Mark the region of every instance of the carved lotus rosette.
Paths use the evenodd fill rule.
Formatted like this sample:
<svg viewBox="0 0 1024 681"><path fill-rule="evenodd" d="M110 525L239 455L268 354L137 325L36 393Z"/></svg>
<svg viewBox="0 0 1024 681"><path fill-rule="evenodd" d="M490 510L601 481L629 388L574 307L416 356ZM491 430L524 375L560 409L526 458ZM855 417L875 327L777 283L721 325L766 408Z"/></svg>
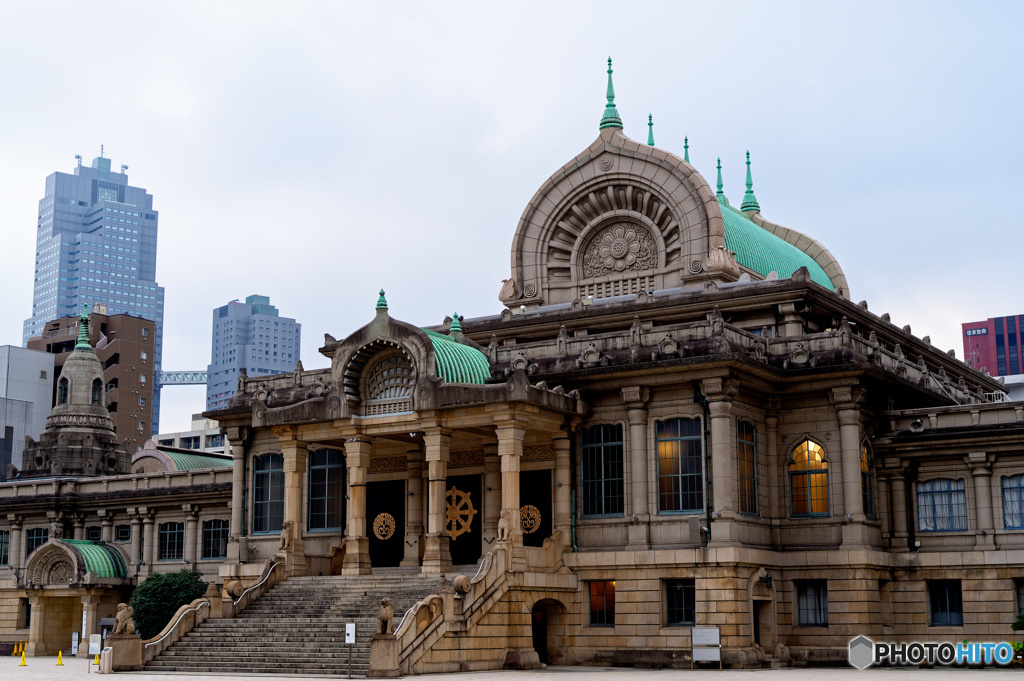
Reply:
<svg viewBox="0 0 1024 681"><path fill-rule="evenodd" d="M657 265L657 249L654 239L643 226L625 223L617 223L599 230L589 241L583 252L581 265L584 279L629 271L640 271L654 269Z"/></svg>

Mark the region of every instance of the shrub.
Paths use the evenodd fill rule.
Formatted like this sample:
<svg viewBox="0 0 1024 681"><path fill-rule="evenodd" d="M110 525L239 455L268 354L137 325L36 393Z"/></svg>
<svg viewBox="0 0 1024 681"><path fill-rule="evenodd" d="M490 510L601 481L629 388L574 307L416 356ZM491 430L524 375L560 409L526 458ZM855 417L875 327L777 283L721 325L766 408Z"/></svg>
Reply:
<svg viewBox="0 0 1024 681"><path fill-rule="evenodd" d="M138 632L143 640L156 636L170 620L179 607L203 596L207 588L207 582L202 581L200 572L196 570L183 569L175 573L156 573L149 576L135 589L131 601L134 612L133 618Z"/></svg>

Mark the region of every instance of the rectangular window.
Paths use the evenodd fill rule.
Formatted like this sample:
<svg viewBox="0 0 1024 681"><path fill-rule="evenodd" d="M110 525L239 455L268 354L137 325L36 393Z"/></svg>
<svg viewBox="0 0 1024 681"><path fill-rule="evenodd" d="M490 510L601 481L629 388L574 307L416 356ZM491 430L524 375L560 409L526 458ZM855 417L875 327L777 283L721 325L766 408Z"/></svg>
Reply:
<svg viewBox="0 0 1024 681"><path fill-rule="evenodd" d="M26 531L26 555L30 554L37 548L48 541L48 528L33 528Z"/></svg>
<svg viewBox="0 0 1024 681"><path fill-rule="evenodd" d="M142 334L140 334L144 337L148 337L149 335L149 328L147 327L143 327L142 330Z"/></svg>
<svg viewBox="0 0 1024 681"><path fill-rule="evenodd" d="M695 622L695 579L685 580L666 580L666 600L667 626L693 626Z"/></svg>
<svg viewBox="0 0 1024 681"><path fill-rule="evenodd" d="M963 626L963 614L961 584L960 580L937 580L928 582L930 601L930 626Z"/></svg>
<svg viewBox="0 0 1024 681"><path fill-rule="evenodd" d="M656 427L658 466L658 512L690 512L703 510L703 491L701 422L696 419L679 418L658 422Z"/></svg>
<svg viewBox="0 0 1024 681"><path fill-rule="evenodd" d="M182 560L183 554L184 524L179 522L160 523L159 527L158 560Z"/></svg>
<svg viewBox="0 0 1024 681"><path fill-rule="evenodd" d="M202 559L217 559L226 558L229 527L229 521L221 519L217 519L203 522L202 555Z"/></svg>
<svg viewBox="0 0 1024 681"><path fill-rule="evenodd" d="M28 598L21 598L19 601L19 612L18 621L21 629L30 629L31 621L31 605Z"/></svg>
<svg viewBox="0 0 1024 681"><path fill-rule="evenodd" d="M1024 529L1024 492L1024 475L1002 478L1002 499L1004 519L1004 527L1008 529Z"/></svg>
<svg viewBox="0 0 1024 681"><path fill-rule="evenodd" d="M146 398L144 397L140 397L139 396L138 401L140 407L145 407L146 405Z"/></svg>
<svg viewBox="0 0 1024 681"><path fill-rule="evenodd" d="M0 565L9 565L9 543L10 533L6 530L2 530L0 533Z"/></svg>
<svg viewBox="0 0 1024 681"><path fill-rule="evenodd" d="M621 424L616 425L597 425L583 429L581 436L581 471L583 516L623 515L624 508L623 430Z"/></svg>
<svg viewBox="0 0 1024 681"><path fill-rule="evenodd" d="M268 454L256 458L254 462L253 509L253 533L279 532L283 525L284 486L283 457L279 454Z"/></svg>
<svg viewBox="0 0 1024 681"><path fill-rule="evenodd" d="M997 318L994 320L995 330L995 335L997 354L997 376L1005 376L1007 367L1006 360L1005 339L1004 335L1003 322L1002 318Z"/></svg>
<svg viewBox="0 0 1024 681"><path fill-rule="evenodd" d="M968 527L966 497L964 480L938 479L917 484L918 530L922 532L947 531L965 531Z"/></svg>
<svg viewBox="0 0 1024 681"><path fill-rule="evenodd" d="M798 626L827 626L828 622L827 580L804 580L796 582L798 613Z"/></svg>
<svg viewBox="0 0 1024 681"><path fill-rule="evenodd" d="M1024 614L1024 579L1016 579L1014 581L1016 596L1016 611L1017 615Z"/></svg>
<svg viewBox="0 0 1024 681"><path fill-rule="evenodd" d="M144 350L140 350L140 359L145 360L149 359L148 358L148 351Z"/></svg>
<svg viewBox="0 0 1024 681"><path fill-rule="evenodd" d="M101 526L90 526L86 527L85 534L85 539L89 541L100 541L101 537Z"/></svg>
<svg viewBox="0 0 1024 681"><path fill-rule="evenodd" d="M309 500L308 523L309 530L332 530L341 529L343 520L344 474L345 470L342 453L337 450L320 450L309 453Z"/></svg>
<svg viewBox="0 0 1024 681"><path fill-rule="evenodd" d="M142 385L147 383L147 375L145 374L139 374L139 381Z"/></svg>
<svg viewBox="0 0 1024 681"><path fill-rule="evenodd" d="M756 475L756 428L748 422L741 421L738 425L738 461L740 508L741 513L754 516L758 515Z"/></svg>
<svg viewBox="0 0 1024 681"><path fill-rule="evenodd" d="M131 530L131 526L127 524L116 525L115 532L115 542L122 543L126 543L131 541L132 532Z"/></svg>
<svg viewBox="0 0 1024 681"><path fill-rule="evenodd" d="M590 601L590 626L614 626L615 602L615 581L593 581L589 583Z"/></svg>
<svg viewBox="0 0 1024 681"><path fill-rule="evenodd" d="M1009 342L1008 347L1009 375L1015 375L1019 373L1017 341L1017 326L1015 317L1007 317L1006 322Z"/></svg>

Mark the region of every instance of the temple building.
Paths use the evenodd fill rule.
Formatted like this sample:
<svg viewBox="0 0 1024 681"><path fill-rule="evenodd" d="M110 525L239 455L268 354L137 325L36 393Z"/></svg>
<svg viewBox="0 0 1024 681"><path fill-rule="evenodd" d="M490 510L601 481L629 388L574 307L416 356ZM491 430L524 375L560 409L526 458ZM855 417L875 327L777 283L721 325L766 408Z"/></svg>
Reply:
<svg viewBox="0 0 1024 681"><path fill-rule="evenodd" d="M849 641L859 635L894 641L1004 641L1024 601L1024 403L1002 401L1001 384L852 299L839 261L815 238L763 218L747 157L747 189L737 209L726 197L719 172L714 189L687 159L656 146L651 120L646 144L626 137L616 108L609 60L606 104L594 141L539 185L511 237L511 270L499 292L501 313L475 318L450 317L427 329L392 317L383 290L360 328L323 339L330 368L240 379L227 406L207 413L225 433L232 466L187 473L196 487L175 499L188 502L194 543L199 519L231 510L209 615L186 637L146 655L147 670L338 673L328 649L341 611L392 598L395 636L373 639L375 672L397 674L535 667L542 663L690 667L709 630L718 633L725 667L845 664ZM286 625L303 633L301 650L275 645L264 636ZM116 478L158 496L152 482L180 470ZM218 648L230 633L250 636L251 656ZM36 498L22 484L0 485L0 503ZM14 572L3 593L32 593L22 573ZM111 512L151 519L139 501ZM368 649L371 624L358 624L357 637ZM137 568L134 549L124 557L130 574ZM305 658L322 644L325 655L314 663ZM32 571L36 556L16 555ZM287 620L303 608L307 624ZM170 514L156 497L156 515Z"/></svg>

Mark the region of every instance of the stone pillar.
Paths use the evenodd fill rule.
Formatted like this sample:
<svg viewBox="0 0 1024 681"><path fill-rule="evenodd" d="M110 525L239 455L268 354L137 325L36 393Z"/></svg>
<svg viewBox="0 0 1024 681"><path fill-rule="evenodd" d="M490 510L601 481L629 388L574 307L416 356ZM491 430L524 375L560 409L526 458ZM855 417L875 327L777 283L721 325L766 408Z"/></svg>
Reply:
<svg viewBox="0 0 1024 681"><path fill-rule="evenodd" d="M140 571L140 575L147 576L153 572L153 565L157 556L153 513L145 508L140 508L139 511L142 516L143 528L143 542L142 563Z"/></svg>
<svg viewBox="0 0 1024 681"><path fill-rule="evenodd" d="M422 539L424 531L423 477L424 455L420 448L416 447L408 450L407 455L407 483L408 487L405 534L405 554L400 566L407 567L416 567L420 565Z"/></svg>
<svg viewBox="0 0 1024 681"><path fill-rule="evenodd" d="M80 632L81 638L79 643L78 658L89 658L88 648L89 636L95 633L100 633L98 625L98 608L100 601L100 596L86 594L81 597L81 601L84 618L84 632ZM80 626L78 622L75 622L74 627Z"/></svg>
<svg viewBox="0 0 1024 681"><path fill-rule="evenodd" d="M368 547L368 539L366 535L366 484L372 446L372 441L356 438L352 438L345 442L345 451L349 497L347 508L348 514L346 525L346 550L342 572L346 575L371 574L372 570Z"/></svg>
<svg viewBox="0 0 1024 681"><path fill-rule="evenodd" d="M737 515L737 450L732 415L732 401L738 390L738 384L731 380L718 377L703 380L701 390L708 402L710 436L713 521L709 546L735 545L737 541L733 522Z"/></svg>
<svg viewBox="0 0 1024 681"><path fill-rule="evenodd" d="M134 565L137 569L139 567L141 539L141 518L135 513L135 509L129 509L131 529L131 538L127 548L129 555L130 565Z"/></svg>
<svg viewBox="0 0 1024 681"><path fill-rule="evenodd" d="M81 540L85 539L84 525L85 521L84 514L80 513L73 514L73 539L77 540Z"/></svg>
<svg viewBox="0 0 1024 681"><path fill-rule="evenodd" d="M627 550L649 550L649 523L650 519L649 500L649 468L647 427L648 423L648 413L646 406L650 393L648 387L638 386L630 386L621 389L621 399L626 409L629 426L628 466L630 473L630 509L631 523L628 528L628 537Z"/></svg>
<svg viewBox="0 0 1024 681"><path fill-rule="evenodd" d="M230 451L232 458L232 482L231 511L229 529L229 542L226 562L237 563L248 557L239 555L240 548L239 539L246 534L243 522L244 512L245 466L245 450L243 442L246 434L244 428L234 427L225 429L225 436L230 446Z"/></svg>
<svg viewBox="0 0 1024 681"><path fill-rule="evenodd" d="M507 514L510 524L511 569L518 572L526 570L526 557L523 541L520 513L520 474L525 428L522 422L511 420L497 422L498 451L501 462L501 485L502 513Z"/></svg>
<svg viewBox="0 0 1024 681"><path fill-rule="evenodd" d="M21 570L23 566L23 517L15 514L8 514L7 518L11 525L11 529L9 549L9 564L13 568L16 580L21 577Z"/></svg>
<svg viewBox="0 0 1024 681"><path fill-rule="evenodd" d="M100 510L98 513L101 519L101 540L105 543L113 543L113 513L105 510ZM77 538L78 527L76 523L75 533Z"/></svg>
<svg viewBox="0 0 1024 681"><path fill-rule="evenodd" d="M995 550L994 531L994 513L991 489L991 481L992 477L991 464L985 452L973 452L963 459L971 469L974 485L976 532L976 550Z"/></svg>
<svg viewBox="0 0 1024 681"><path fill-rule="evenodd" d="M185 522L183 557L185 562L195 567L197 566L196 554L197 544L197 519L198 507L191 504L184 504L182 508L186 515Z"/></svg>
<svg viewBox="0 0 1024 681"><path fill-rule="evenodd" d="M776 398L771 398L766 401L765 434L766 449L765 453L768 473L767 479L768 515L771 520L771 540L773 545L778 545L780 541L780 532L778 520L784 516L779 502L784 499L787 492L786 486L780 476L781 472L788 470L788 466L778 458L778 422L777 411L780 406L780 401Z"/></svg>
<svg viewBox="0 0 1024 681"><path fill-rule="evenodd" d="M906 484L902 467L898 467L891 477L890 492L890 506L892 517L893 537L892 550L899 551L908 551L907 543L908 537L908 511L906 503ZM894 465L900 466L897 460Z"/></svg>
<svg viewBox="0 0 1024 681"><path fill-rule="evenodd" d="M429 487L430 494L429 501L428 526L423 562L423 572L430 574L447 573L451 567L451 560L449 548L449 538L445 529L447 506L446 496L447 486L447 470L451 437L449 431L438 428L426 430L424 435L425 443L425 457L428 465Z"/></svg>
<svg viewBox="0 0 1024 681"><path fill-rule="evenodd" d="M303 532L303 484L308 458L307 443L297 439L294 427L285 427L273 430L281 445L285 480L284 509L284 523L281 534L288 534L285 553L285 571L287 576L304 576L308 571L304 549Z"/></svg>
<svg viewBox="0 0 1024 681"><path fill-rule="evenodd" d="M29 637L25 654L29 657L43 656L48 654L44 636L46 628L46 600L38 590L29 593L29 602L31 609L30 618ZM85 646L87 652L88 646L86 641Z"/></svg>
<svg viewBox="0 0 1024 681"><path fill-rule="evenodd" d="M483 444L484 458L484 488L483 499L484 513L482 527L484 544L483 549L485 553L493 548L493 544L496 539L501 507L501 483L500 460L496 443Z"/></svg>
<svg viewBox="0 0 1024 681"><path fill-rule="evenodd" d="M553 435L554 460L555 466L554 474L555 478L553 531L558 532L563 532L567 539L571 539L571 482L570 459L571 434L565 430Z"/></svg>
<svg viewBox="0 0 1024 681"><path fill-rule="evenodd" d="M844 501L840 510L845 516L842 547L846 549L867 548L869 544L866 530L860 460L861 434L860 409L859 403L862 399L860 390L852 387L833 388L830 396L836 410L840 428L841 470ZM835 460L831 459L830 472L835 470Z"/></svg>

